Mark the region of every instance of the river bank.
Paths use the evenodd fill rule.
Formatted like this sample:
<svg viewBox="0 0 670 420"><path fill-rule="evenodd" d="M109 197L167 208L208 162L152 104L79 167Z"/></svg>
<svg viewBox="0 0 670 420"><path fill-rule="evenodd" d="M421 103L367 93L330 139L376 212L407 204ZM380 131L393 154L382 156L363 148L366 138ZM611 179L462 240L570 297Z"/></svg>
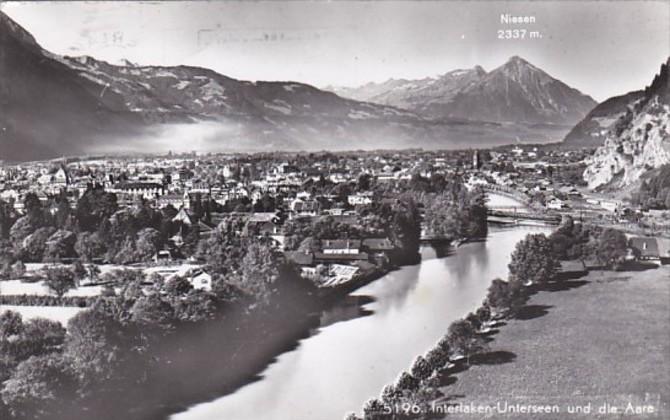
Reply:
<svg viewBox="0 0 670 420"><path fill-rule="evenodd" d="M670 376L666 368L670 362L670 339L667 331L670 309L670 267L665 266L657 269L635 272L616 272L594 271L581 278L546 287L533 294L520 313L493 335L487 351L472 360L471 367L461 366L440 374L438 391L442 396L430 404L434 416L458 419L519 418L522 414L505 408L521 406L532 408L547 406L559 411L533 415L543 419L601 418L665 419L670 412Z"/></svg>
<svg viewBox="0 0 670 420"><path fill-rule="evenodd" d="M284 420L289 412L292 419L341 419L345 412L355 411L370 397L376 395L384 384L392 381L414 356L430 348L444 333L444 325L436 319L452 322L480 305L492 278L506 275L510 249L529 232L549 232L549 228L492 229L486 242L463 243L449 258L440 258L432 247L423 247L421 264L400 267L350 294L345 303L337 305L322 316L320 325L293 350L282 353L258 375L259 379L213 401L197 405L172 417L176 420L200 420L216 418L257 419L261 409L263 419Z"/></svg>

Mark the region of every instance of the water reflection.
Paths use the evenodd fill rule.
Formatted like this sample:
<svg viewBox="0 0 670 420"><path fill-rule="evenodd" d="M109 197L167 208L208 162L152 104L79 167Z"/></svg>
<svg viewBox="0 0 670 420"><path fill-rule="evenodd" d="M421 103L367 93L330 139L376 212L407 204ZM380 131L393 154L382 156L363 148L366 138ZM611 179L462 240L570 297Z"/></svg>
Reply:
<svg viewBox="0 0 670 420"><path fill-rule="evenodd" d="M547 227L518 227L510 229L493 229L486 242L467 243L458 248L453 255L442 259L435 258L435 251L427 247L422 250L422 264L401 268L354 292L348 299L321 315L321 323L316 334L301 341L296 349L282 354L262 372L262 379L247 385L228 395L208 403L201 404L173 417L174 420L200 420L221 419L254 420L260 418L271 420L285 420L342 419L347 412L359 411L366 399L378 395L384 385L393 381L399 372L408 367L416 355L425 352L445 333L450 323L476 308L481 302L492 278L506 276L510 253L517 242L530 232L549 231Z"/></svg>
<svg viewBox="0 0 670 420"><path fill-rule="evenodd" d="M347 296L332 307L322 312L320 316L319 330L338 322L348 321L357 318L372 315L372 311L364 308L364 305L369 304L375 300L369 296Z"/></svg>

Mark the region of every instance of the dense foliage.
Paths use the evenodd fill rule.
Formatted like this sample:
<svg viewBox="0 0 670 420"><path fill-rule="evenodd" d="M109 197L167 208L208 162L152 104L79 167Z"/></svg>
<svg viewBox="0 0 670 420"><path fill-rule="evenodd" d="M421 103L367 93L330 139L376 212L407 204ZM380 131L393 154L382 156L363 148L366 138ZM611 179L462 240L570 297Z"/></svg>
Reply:
<svg viewBox="0 0 670 420"><path fill-rule="evenodd" d="M33 192L26 195L23 202L25 215L18 215L11 204L0 200L0 274L9 275L8 267L18 260L25 262L54 262L78 259L85 261L103 261L122 264L151 260L158 250L163 249L174 235L181 234L185 243L181 250L190 256L195 251L199 233L189 225L173 220L177 212L171 205L158 211L141 199L134 204L119 210L115 194L109 193L98 187L90 187L77 201L72 209L64 192L50 197L43 204ZM196 220L209 216L210 202L195 201L194 205L201 216L195 215Z"/></svg>
<svg viewBox="0 0 670 420"><path fill-rule="evenodd" d="M567 260L596 261L602 266L614 269L618 269L623 264L628 253L628 240L623 232L609 228L604 229L598 226L579 223L575 223L571 218L567 218L562 225L549 236L553 255L560 260Z"/></svg>
<svg viewBox="0 0 670 420"><path fill-rule="evenodd" d="M670 209L670 163L662 166L655 172L655 176L650 177L642 182L638 191L632 194L632 199L633 203L648 209Z"/></svg>
<svg viewBox="0 0 670 420"><path fill-rule="evenodd" d="M557 272L559 262L554 253L549 239L543 234L529 234L525 239L517 243L508 266L512 281L517 281L525 285L530 284L543 283L553 280Z"/></svg>

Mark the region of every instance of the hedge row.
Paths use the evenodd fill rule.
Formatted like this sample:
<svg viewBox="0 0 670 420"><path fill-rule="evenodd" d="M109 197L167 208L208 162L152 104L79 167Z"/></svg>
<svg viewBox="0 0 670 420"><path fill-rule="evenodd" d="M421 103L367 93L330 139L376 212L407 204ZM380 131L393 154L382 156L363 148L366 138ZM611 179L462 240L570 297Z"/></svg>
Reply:
<svg viewBox="0 0 670 420"><path fill-rule="evenodd" d="M0 295L0 305L36 306L57 306L78 307L83 308L91 305L95 298L96 297L60 297L48 295L31 295L23 294L21 295Z"/></svg>

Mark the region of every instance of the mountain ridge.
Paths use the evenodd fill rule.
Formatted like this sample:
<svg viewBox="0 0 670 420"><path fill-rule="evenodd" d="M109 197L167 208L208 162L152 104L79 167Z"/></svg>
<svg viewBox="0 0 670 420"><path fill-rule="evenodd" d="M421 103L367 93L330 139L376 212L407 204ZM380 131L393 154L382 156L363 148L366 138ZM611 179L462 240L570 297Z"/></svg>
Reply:
<svg viewBox="0 0 670 420"><path fill-rule="evenodd" d="M519 56L512 56L508 61L487 73L480 65L469 69L453 70L435 78L391 80L377 84L366 84L359 88L333 89L336 93L353 98L394 106L412 111L432 119L448 118L498 122L517 122L533 124L548 124L569 125L577 122L596 105L595 100L551 76Z"/></svg>
<svg viewBox="0 0 670 420"><path fill-rule="evenodd" d="M432 119L402 108L347 99L300 82L253 82L235 79L205 68L189 66L147 66L130 63L112 64L88 56L72 57L58 55L43 49L28 32L0 11L0 160L11 161L31 160L70 155L124 151L199 151L337 150L420 147L434 149L473 147L491 147L514 142L546 142L559 140L567 130L562 126L538 126L534 124L473 121L463 118ZM485 73L481 67L468 71L452 72L449 77L467 87ZM453 94L448 85L443 92Z"/></svg>

